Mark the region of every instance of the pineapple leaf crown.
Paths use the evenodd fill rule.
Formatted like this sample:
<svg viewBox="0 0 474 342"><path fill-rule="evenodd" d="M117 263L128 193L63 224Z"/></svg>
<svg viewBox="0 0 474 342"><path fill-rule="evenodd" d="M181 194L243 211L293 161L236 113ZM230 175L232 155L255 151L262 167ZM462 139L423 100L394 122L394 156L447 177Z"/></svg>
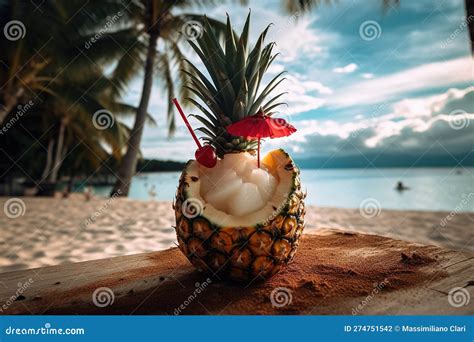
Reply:
<svg viewBox="0 0 474 342"><path fill-rule="evenodd" d="M274 108L285 103L278 101L286 93L273 94L274 89L283 81L284 71L278 74L265 86L261 86L262 79L265 73L278 54L272 54L274 42L264 45L264 41L271 24L262 32L253 48L249 51L248 44L250 16L249 12L240 37L234 31L228 15L226 26L223 35L225 40L222 45L219 40L219 31L210 25L209 21L205 17L201 36L195 40L188 41L203 63L210 77L206 77L196 66L187 60L188 70L182 70L187 76L188 81L185 87L197 98L186 98L194 105L199 108L203 115L192 115L204 125L196 130L204 134L203 140L215 147L217 154L221 157L227 153L246 151L255 151L257 144L256 140L233 136L226 132L227 126L244 118L256 114L260 108L269 115Z"/></svg>

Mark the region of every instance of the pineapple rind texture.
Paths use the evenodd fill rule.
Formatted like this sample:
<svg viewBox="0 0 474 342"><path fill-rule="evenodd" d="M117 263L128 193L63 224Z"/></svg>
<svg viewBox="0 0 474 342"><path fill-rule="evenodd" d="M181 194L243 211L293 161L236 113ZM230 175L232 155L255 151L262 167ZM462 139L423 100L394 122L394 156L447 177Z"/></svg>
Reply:
<svg viewBox="0 0 474 342"><path fill-rule="evenodd" d="M222 279L243 282L269 278L278 272L293 259L304 227L305 206L304 201L305 194L301 191L299 170L284 150L277 150L275 154L286 163L282 166L287 171L293 173L291 188L287 197L279 210L275 210L274 217L269 217L266 221L250 226L238 227L218 226L202 215L183 215L183 204L187 199L186 190L191 180L187 179L187 164L181 176L174 205L176 220L176 232L180 250L198 270L210 273Z"/></svg>

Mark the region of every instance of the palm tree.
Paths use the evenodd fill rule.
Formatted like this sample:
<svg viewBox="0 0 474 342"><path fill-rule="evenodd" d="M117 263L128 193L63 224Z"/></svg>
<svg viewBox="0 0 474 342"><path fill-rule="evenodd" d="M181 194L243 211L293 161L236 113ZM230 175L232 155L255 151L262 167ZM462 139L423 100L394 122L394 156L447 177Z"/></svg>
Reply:
<svg viewBox="0 0 474 342"><path fill-rule="evenodd" d="M96 77L74 83L69 81L65 84L61 82L51 89L55 92L55 96L49 95L45 96L44 101L38 109L50 114L44 118L48 126L55 126L48 138L48 148L45 166L43 173L42 180L53 184L57 182L60 169L70 149L73 149L82 144L92 147L90 153L97 154L96 149L91 142L102 141L97 148L100 152L104 144L110 147L112 155L119 160L121 156L121 151L128 136L128 128L117 118L117 108L120 104L110 99L104 82L96 82ZM94 113L101 114L100 123ZM114 111L109 110L115 106Z"/></svg>
<svg viewBox="0 0 474 342"><path fill-rule="evenodd" d="M127 50L119 60L112 76L113 81L124 86L143 68L143 82L141 96L134 123L127 145L127 150L122 160L119 168L116 182L112 190L112 194L120 193L123 197L128 195L131 179L136 170L137 161L144 125L155 73L163 82L168 107L167 116L168 129L171 134L174 130L175 126L171 99L174 97L176 82L172 72L173 64L177 63L179 70L187 70L188 68L184 61L184 57L179 45L183 26L189 21L202 21L204 16L193 14L176 14L172 12L180 11L193 5L193 1L185 0L170 1L152 0L137 0L126 4L126 14L124 20L126 24L122 31L132 34L131 41L123 46ZM217 27L224 29L225 25L213 20L209 20ZM180 83L184 83L185 74L180 72ZM100 39L106 44L110 37L106 35ZM119 34L112 32L110 36ZM178 87L184 92L184 88Z"/></svg>
<svg viewBox="0 0 474 342"><path fill-rule="evenodd" d="M43 172L42 180L53 184L57 182L60 169L70 149L75 149L80 146L85 147L89 150L90 157L84 159L101 159L104 155L104 146L108 146L111 156L117 160L121 159L125 144L130 135L130 129L120 121L121 117L134 115L137 108L123 103L113 95L116 86L103 74L103 70L97 66L91 66L86 78L84 75L81 79L70 79L66 74L57 81L51 89L54 95L47 95L39 109L51 114L44 119L50 121L55 127L53 134L49 139L48 146L48 154ZM147 112L145 116L149 123L156 124L152 117ZM55 149L54 157L51 153Z"/></svg>
<svg viewBox="0 0 474 342"><path fill-rule="evenodd" d="M337 0L282 0L283 5L286 11L291 14L295 14L303 12L309 12L324 3L326 4L337 3ZM400 0L381 0L382 5L384 10L386 10L392 7L399 6Z"/></svg>
<svg viewBox="0 0 474 342"><path fill-rule="evenodd" d="M94 8L92 4L77 0L70 0L65 2L46 0L40 5L40 10L36 11L34 6L14 0L0 0L0 26L4 31L5 38L0 39L0 125L8 115L19 104L33 100L41 101L41 93L55 94L51 88L66 74L71 79L80 79L88 76L89 72L95 73L95 67L101 63L107 64L117 58L122 49L116 45L110 46L106 49L94 49L88 54L83 52L85 44L90 40L90 32L98 32L103 27L109 13L117 12L123 5L111 2L104 2L103 8ZM119 91L118 87L114 92L117 96ZM92 10L96 12L91 15Z"/></svg>
<svg viewBox="0 0 474 342"><path fill-rule="evenodd" d="M71 0L67 2L47 1L41 4L41 12L35 12L33 6L24 5L12 0L0 0L0 25L5 28L6 39L0 39L0 119L0 123L16 113L16 106L34 100L34 108L26 113L24 120L32 119L46 127L54 126L52 130L46 132L46 155L40 185L47 183L55 184L68 149L78 145L78 141L90 147L90 153L104 156L102 149L104 145L112 149L111 156L117 159L121 158L130 130L114 116L122 114L135 114L136 108L122 103L118 100L123 90L119 84L104 75L103 67L116 60L123 52L120 43L136 36L134 31L127 35L120 31L114 38L115 44L104 48L98 46L88 50L86 45L91 39L91 35L101 31L109 19L109 14L117 13L125 7L120 1L104 2L98 9L96 4L84 3L78 0ZM93 114L102 109L107 109L116 124L103 130L96 129L93 125ZM102 142L97 146L96 141Z"/></svg>
<svg viewBox="0 0 474 342"><path fill-rule="evenodd" d="M58 51L57 60L61 59L60 46L68 43L63 35L59 35L57 39L49 39L58 26L58 19L57 10L50 1L44 4L44 12L40 19L28 6L23 5L16 1L0 0L0 25L5 31L5 37L0 38L0 58L2 62L0 66L0 123L2 123L15 106L25 97L31 98L34 91L42 91L47 80L41 77L41 73L51 62L51 55L53 51Z"/></svg>
<svg viewBox="0 0 474 342"><path fill-rule="evenodd" d="M471 48L471 53L474 54L474 2L470 0L465 0L466 21L468 25L469 29L470 40Z"/></svg>
<svg viewBox="0 0 474 342"><path fill-rule="evenodd" d="M291 14L296 14L308 12L317 7L323 3L330 4L338 1L332 0L282 0L286 11ZM474 1L470 0L465 0L466 23L469 29L470 43L471 51L474 55ZM395 7L400 5L400 0L381 0L382 6L384 12L389 10L390 8Z"/></svg>

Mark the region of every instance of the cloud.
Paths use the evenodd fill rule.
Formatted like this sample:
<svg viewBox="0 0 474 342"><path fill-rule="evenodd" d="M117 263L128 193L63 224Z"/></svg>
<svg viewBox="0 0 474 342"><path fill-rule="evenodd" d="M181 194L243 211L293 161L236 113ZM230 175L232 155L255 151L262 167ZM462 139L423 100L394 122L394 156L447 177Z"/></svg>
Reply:
<svg viewBox="0 0 474 342"><path fill-rule="evenodd" d="M338 158L352 156L358 156L389 155L395 155L402 159L408 155L432 155L470 153L466 148L470 142L469 138L472 131L467 127L458 130L454 130L447 121L439 120L434 123L428 131L419 132L408 126L403 128L398 134L387 137L375 146L367 146L367 141L375 132L374 128L370 127L353 136L344 139L337 135L313 135L306 137L306 143L303 145L300 144L296 150L292 148L293 144L289 143L287 148L293 152L295 158L304 159L322 157L329 157ZM474 117L471 117L471 124L474 124Z"/></svg>
<svg viewBox="0 0 474 342"><path fill-rule="evenodd" d="M303 120L295 123L299 130L286 141L287 148L293 151L300 158L307 158L319 156L348 156L361 154L396 153L402 158L405 154L437 153L442 154L470 153L472 146L472 136L474 124L474 86L463 89L450 89L443 93L432 96L401 100L391 106L378 107L357 120L350 122L338 122L334 120ZM275 148L279 143L270 140L268 148Z"/></svg>
<svg viewBox="0 0 474 342"><path fill-rule="evenodd" d="M332 94L332 89L322 84L322 83L306 79L304 76L297 73L286 74L286 79L282 84L279 91L286 91L287 93L283 98L288 105L288 107L284 109L285 114L290 115L301 114L313 110L315 110L323 106L325 101L320 95L325 95Z"/></svg>
<svg viewBox="0 0 474 342"><path fill-rule="evenodd" d="M152 128L148 126L145 127L144 137L141 145L141 150L144 156L148 158L156 158L162 160L166 160L183 161L194 158L194 152L197 148L191 136L182 122L178 117L177 120L177 127L175 135L172 138L168 138L166 129L157 127ZM199 127L199 124L192 120L192 117L190 120L193 127Z"/></svg>
<svg viewBox="0 0 474 342"><path fill-rule="evenodd" d="M343 67L338 67L333 69L333 72L338 73L351 73L358 69L358 68L357 64L353 63L351 63Z"/></svg>
<svg viewBox="0 0 474 342"><path fill-rule="evenodd" d="M342 37L335 32L326 30L318 30L314 25L318 19L314 17L304 16L299 17L275 16L274 12L270 12L275 19L269 19L276 25L270 29L268 36L268 41L276 41L276 51L280 53L279 60L287 64L298 63L307 64L308 61L315 57L325 57L329 56L328 46L333 46L338 42L342 42Z"/></svg>
<svg viewBox="0 0 474 342"><path fill-rule="evenodd" d="M279 63L273 62L269 67L267 71L267 75L275 75L279 73L280 73L285 70L285 66Z"/></svg>
<svg viewBox="0 0 474 342"><path fill-rule="evenodd" d="M296 114L284 108L279 116L287 119L299 129L295 134L285 139L270 139L265 142L263 152L276 148L284 147L290 151L298 158L308 158L326 156L338 157L377 154L396 154L402 158L407 154L466 153L472 149L472 135L474 124L474 86L463 89L454 88L432 96L404 99L391 105L385 103L368 109L363 115L357 115L352 121L320 120L300 120L296 121L284 116ZM145 156L173 160L185 160L193 158L195 148L194 143L182 122L177 120L178 128L174 138L169 140L163 127L146 128L142 150ZM288 88L295 90L290 98L292 104L290 109L296 108L296 113L312 108L320 107L324 101L317 96L300 95L305 89L306 82L299 77L291 76ZM198 127L198 123L191 119L192 127ZM315 93L320 86L315 84L312 88Z"/></svg>
<svg viewBox="0 0 474 342"><path fill-rule="evenodd" d="M472 60L469 53L466 31L442 50L441 45L459 25L465 14L459 3L432 15L420 27L419 20L403 15L393 24L385 23L382 39L369 44L360 41L357 31L350 31L351 23L342 26L330 24L336 19L332 13L340 13L341 8L321 6L315 13L297 17L284 14L273 1L252 1L251 42L255 42L259 34L270 21L274 23L267 36L267 41L276 40L275 50L281 54L267 72L269 77L285 69L289 71L288 78L277 90L289 92L284 98L289 107L280 107L278 115L291 121L300 130L294 135L285 139L267 140L264 145L265 149L285 146L301 157L310 157L325 154L351 154L397 150L401 155L408 151L425 151L437 139L449 150L473 148L468 133L474 125L468 105L474 103L474 91L465 89L446 89L453 86L460 87L472 82ZM149 110L158 119L159 129L146 129L142 150L146 156L179 160L185 160L193 157L192 141L177 116L178 138L168 141L164 124L165 111L162 90L153 92ZM223 2L208 8L207 13L214 18L225 18L225 12L231 13L236 30L240 32L249 7ZM418 5L416 9L408 9L419 17L432 12ZM464 117L468 127L456 130L450 127ZM444 92L435 95L415 98L413 94L432 94L440 89ZM378 12L367 9L368 18ZM305 120L315 114L318 120ZM350 40L354 32L358 42ZM141 83L134 88L140 93ZM353 19L359 27L359 17ZM335 77L335 72L345 77ZM186 111L196 113L197 109ZM192 59L197 57L189 52ZM412 6L410 2L404 8Z"/></svg>
<svg viewBox="0 0 474 342"><path fill-rule="evenodd" d="M472 147L472 135L474 124L474 86L463 89L452 88L442 93L427 97L409 98L399 101L392 105L385 104L373 107L353 120L345 122L333 120L290 120L299 130L293 135L284 139L270 139L265 142L262 154L272 149L282 147L292 152L296 158L337 157L379 155L397 155L401 158L406 155L468 153ZM162 127L154 128L147 127L142 149L145 156L162 159L183 160L194 158L195 145L184 125L178 120L178 127L175 137L171 140L167 139L166 132ZM303 97L299 103L292 104L302 109L316 107L321 104L316 96L309 98ZM198 127L198 122L192 121L193 127ZM295 86L297 92L302 91ZM304 88L304 82L299 85ZM283 113L288 114L285 109Z"/></svg>
<svg viewBox="0 0 474 342"><path fill-rule="evenodd" d="M333 96L328 99L328 105L336 107L345 107L364 104L379 103L410 92L462 83L472 82L473 59L470 56L441 62L430 63L399 72L369 80L356 83L348 87L341 89Z"/></svg>
<svg viewBox="0 0 474 342"><path fill-rule="evenodd" d="M284 63L293 63L297 64L303 62L301 56L304 56L309 59L317 56L328 55L328 46L330 42L342 42L342 38L338 33L324 29L317 29L315 23L320 19L313 13L310 15L301 15L301 13L297 13L293 15L285 14L279 10L279 3L271 2L256 1L251 3L252 17L250 32L250 41L255 42L260 34L266 27L270 23L272 23L266 38L266 42L276 41L275 51L280 53L278 60ZM218 5L210 7L207 12L210 17L217 18L225 18L225 12L232 13L231 20L237 31L240 32L248 12L248 7L223 2Z"/></svg>

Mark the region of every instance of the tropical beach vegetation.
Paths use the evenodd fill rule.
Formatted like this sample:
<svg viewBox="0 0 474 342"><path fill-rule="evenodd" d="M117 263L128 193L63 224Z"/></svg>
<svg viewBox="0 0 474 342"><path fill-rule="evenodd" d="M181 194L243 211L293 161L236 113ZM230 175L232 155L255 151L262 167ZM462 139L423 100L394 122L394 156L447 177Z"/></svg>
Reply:
<svg viewBox="0 0 474 342"><path fill-rule="evenodd" d="M163 86L163 100L168 102L167 117L163 119L171 135L175 127L171 101L177 91L185 97L186 89L182 87L187 69L179 42L182 38L182 27L187 21L203 20L203 15L184 12L195 3L191 1L169 1L114 1L91 4L78 1L63 3L49 2L41 7L41 16L33 6L25 6L12 1L3 1L0 5L0 19L3 27L10 22L10 39L2 39L2 75L0 123L6 123L1 132L2 149L6 155L1 166L3 183L15 177L27 177L42 194L42 188L54 189L60 175L73 179L75 175L89 178L96 173L112 173L118 177L112 192L126 195L140 155L140 145L144 124L156 124L147 111L154 78L158 78ZM143 86L138 108L120 101L131 80L143 73ZM127 127L121 120L126 115L134 117L133 124ZM21 163L12 165L11 160L17 160L22 154L27 154ZM208 18L218 28L220 23ZM14 125L22 117L22 125ZM171 71L177 65L177 72ZM40 158L31 158L34 154Z"/></svg>
<svg viewBox="0 0 474 342"><path fill-rule="evenodd" d="M474 209L472 134L474 94L471 53L474 17L472 1L446 0L438 3L391 0L352 1L290 0L186 0L28 1L0 0L0 241L0 315L34 314L85 315L105 314L198 315L256 314L269 315L394 315L405 314L472 315L472 213ZM168 339L185 336L174 330Z"/></svg>
<svg viewBox="0 0 474 342"><path fill-rule="evenodd" d="M183 46L183 25L189 22L202 22L204 14L195 8L213 1L162 1L158 0L90 2L76 1L59 2L47 1L38 6L15 1L1 0L0 5L0 22L6 36L0 42L0 142L2 157L0 163L0 182L7 183L16 178L21 178L35 186L40 194L50 193L59 179L81 179L84 184L98 174L112 174L117 177L112 192L127 195L132 176L136 173L138 160L142 159L140 148L144 125L158 125L173 134L175 123L171 99L179 94L183 99L191 95L183 85L194 71L185 61L186 50ZM155 79L163 88L157 91L168 107L167 112L159 115L159 123L147 111ZM282 1L282 5L288 13L295 15L316 10L321 1ZM142 80L139 104L124 103L123 96L129 89L130 83L137 78ZM398 5L398 1L382 0L381 9L388 10ZM225 23L208 17L215 30L224 30ZM473 11L466 1L468 15ZM468 21L472 33L473 22Z"/></svg>

